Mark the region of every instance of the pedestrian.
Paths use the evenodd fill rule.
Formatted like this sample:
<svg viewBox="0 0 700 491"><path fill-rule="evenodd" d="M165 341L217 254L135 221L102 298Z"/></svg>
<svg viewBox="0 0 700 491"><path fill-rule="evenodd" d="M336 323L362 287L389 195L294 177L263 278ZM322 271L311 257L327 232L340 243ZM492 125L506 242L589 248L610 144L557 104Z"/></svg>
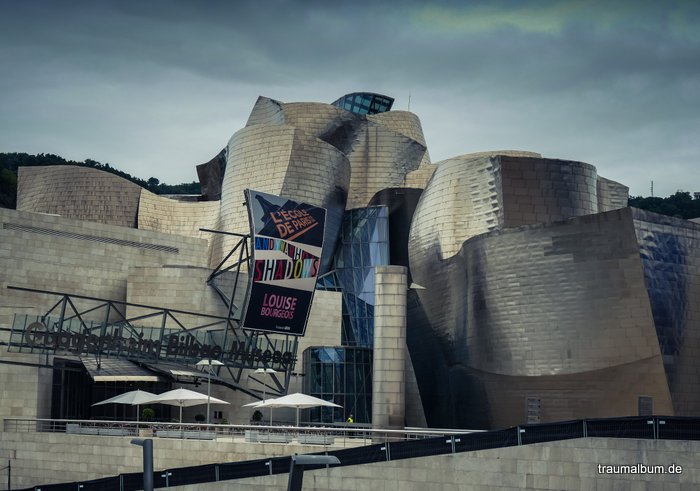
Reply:
<svg viewBox="0 0 700 491"><path fill-rule="evenodd" d="M351 414L350 414L346 421L348 422L346 423L354 423L353 415Z"/></svg>

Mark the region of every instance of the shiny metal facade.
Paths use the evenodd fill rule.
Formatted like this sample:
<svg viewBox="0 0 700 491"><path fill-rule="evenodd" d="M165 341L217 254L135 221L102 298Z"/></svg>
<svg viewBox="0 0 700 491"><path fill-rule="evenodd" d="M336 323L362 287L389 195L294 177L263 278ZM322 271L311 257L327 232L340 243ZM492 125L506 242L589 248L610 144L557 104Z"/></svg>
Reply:
<svg viewBox="0 0 700 491"><path fill-rule="evenodd" d="M674 414L696 416L700 411L700 338L700 224L685 220L664 216L632 208L633 217L648 293L662 357L673 401Z"/></svg>
<svg viewBox="0 0 700 491"><path fill-rule="evenodd" d="M344 210L367 205L376 192L387 187L404 183L411 172L430 167L418 118L409 112L387 113L368 116L356 114L328 104L314 103L284 103L260 96L254 107L245 128L233 135L228 146L226 171L222 187L221 209L218 226L222 230L245 233L248 227L246 214L242 213L242 191L246 188L282 195L328 209L322 272L328 270L337 239ZM213 241L211 263L216 264L233 245L233 238L217 237ZM428 170L412 178L414 182L427 181Z"/></svg>
<svg viewBox="0 0 700 491"><path fill-rule="evenodd" d="M440 162L416 209L409 240L410 264L414 282L425 288L409 292L408 343L429 425L496 427L526 422L526 400L533 397L541 400L541 421L636 414L638 396L652 396L656 414L696 414L700 407L700 390L693 376L700 370L698 328L699 253L700 227L690 222L619 207L626 203L627 187L597 176L595 168L585 163L538 158L488 154L459 157Z"/></svg>
<svg viewBox="0 0 700 491"><path fill-rule="evenodd" d="M350 174L349 164L345 155L334 147L293 126L285 125L253 125L245 128L234 134L229 143L228 162L223 184L218 228L229 232L246 233L250 231L244 200L244 190L248 188L267 193L279 195L325 208L328 212L325 233L324 264L328 264L332 255L341 221ZM212 264L217 264L233 247L238 239L230 236L219 236L212 241Z"/></svg>
<svg viewBox="0 0 700 491"><path fill-rule="evenodd" d="M23 166L18 169L17 209L21 211L59 215L63 217L118 226L136 228L139 199L142 188L126 179L98 169L67 165L55 165L51 166Z"/></svg>

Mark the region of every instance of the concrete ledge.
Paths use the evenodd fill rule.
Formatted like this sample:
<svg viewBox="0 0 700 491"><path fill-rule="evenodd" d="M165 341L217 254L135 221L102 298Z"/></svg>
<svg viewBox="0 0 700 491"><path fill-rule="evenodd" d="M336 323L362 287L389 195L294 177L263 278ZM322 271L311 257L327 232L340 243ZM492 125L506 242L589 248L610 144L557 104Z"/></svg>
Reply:
<svg viewBox="0 0 700 491"><path fill-rule="evenodd" d="M213 440L216 438L216 434L213 432L206 432L182 430L155 430L155 436L162 438L171 438L190 439L209 440Z"/></svg>
<svg viewBox="0 0 700 491"><path fill-rule="evenodd" d="M293 439L292 435L284 433L263 433L258 431L252 430L245 430L245 441L252 443L256 442L265 443L290 443Z"/></svg>
<svg viewBox="0 0 700 491"><path fill-rule="evenodd" d="M110 428L104 427L104 428L88 426L86 427L76 423L66 424L66 433L69 434L94 435L115 436L136 436L136 430L125 428Z"/></svg>
<svg viewBox="0 0 700 491"><path fill-rule="evenodd" d="M298 441L300 444L323 445L332 445L336 439L333 436L329 435L302 434L298 436Z"/></svg>
<svg viewBox="0 0 700 491"><path fill-rule="evenodd" d="M115 436L136 436L136 431L131 429L123 428L98 428L98 435Z"/></svg>

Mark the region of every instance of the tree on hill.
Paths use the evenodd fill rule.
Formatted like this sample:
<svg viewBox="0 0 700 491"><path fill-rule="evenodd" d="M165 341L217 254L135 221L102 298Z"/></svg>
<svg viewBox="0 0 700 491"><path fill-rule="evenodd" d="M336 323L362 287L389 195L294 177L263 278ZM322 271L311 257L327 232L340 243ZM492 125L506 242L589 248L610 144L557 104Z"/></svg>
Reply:
<svg viewBox="0 0 700 491"><path fill-rule="evenodd" d="M169 185L161 182L153 176L147 181L130 175L113 167L108 163L102 163L88 158L83 162L70 161L53 154L43 154L32 155L24 153L0 153L0 207L16 208L17 177L18 167L25 166L71 165L95 168L108 172L128 180L156 194L200 194L200 184L196 182Z"/></svg>
<svg viewBox="0 0 700 491"><path fill-rule="evenodd" d="M689 192L679 191L667 198L653 197L630 197L628 201L628 205L634 207L657 213L684 219L688 219L700 217L700 199L694 199Z"/></svg>
<svg viewBox="0 0 700 491"><path fill-rule="evenodd" d="M0 207L11 208L15 208L16 204L17 176L14 172L4 167L0 167Z"/></svg>

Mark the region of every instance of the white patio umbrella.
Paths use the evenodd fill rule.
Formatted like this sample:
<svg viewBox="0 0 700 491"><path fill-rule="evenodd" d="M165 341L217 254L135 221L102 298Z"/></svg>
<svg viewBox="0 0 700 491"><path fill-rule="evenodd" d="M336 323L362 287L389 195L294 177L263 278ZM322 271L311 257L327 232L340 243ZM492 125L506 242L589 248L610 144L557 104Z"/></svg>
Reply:
<svg viewBox="0 0 700 491"><path fill-rule="evenodd" d="M182 408L206 404L209 399L210 404L230 404L228 402L193 391L186 389L178 388L153 397L147 403L156 403L172 405L180 407L180 414L179 421L182 422Z"/></svg>
<svg viewBox="0 0 700 491"><path fill-rule="evenodd" d="M137 406L137 422L139 422L139 406L142 404L146 404L150 402L152 398L157 396L154 394L146 391L138 390L131 391L121 394L100 402L93 404L93 406L108 404L112 403L133 405Z"/></svg>
<svg viewBox="0 0 700 491"><path fill-rule="evenodd" d="M296 426L299 427L299 409L323 406L326 407L342 407L340 405L302 393L293 393L272 400L269 404L270 407L289 407L296 408Z"/></svg>
<svg viewBox="0 0 700 491"><path fill-rule="evenodd" d="M270 425L272 425L272 411L274 398L270 399L268 399L251 403L246 404L241 407L250 407L258 409L259 408L263 408L267 407L270 408Z"/></svg>

